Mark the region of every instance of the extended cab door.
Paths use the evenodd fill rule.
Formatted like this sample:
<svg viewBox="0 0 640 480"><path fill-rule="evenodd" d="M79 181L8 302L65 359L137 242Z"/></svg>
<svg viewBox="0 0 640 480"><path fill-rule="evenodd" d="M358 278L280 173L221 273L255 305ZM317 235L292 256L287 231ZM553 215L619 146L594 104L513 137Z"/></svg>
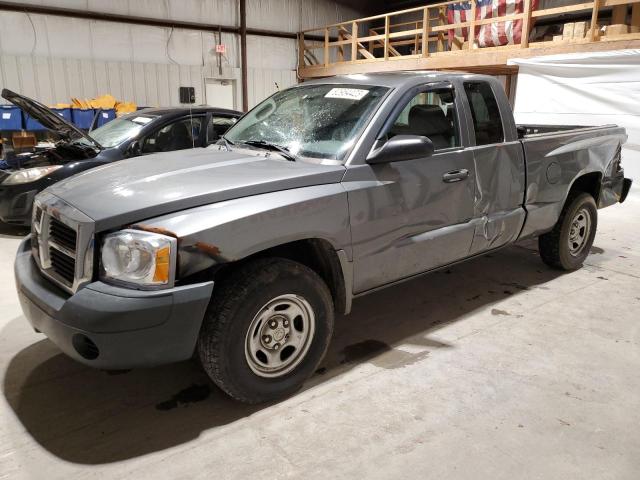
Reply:
<svg viewBox="0 0 640 480"><path fill-rule="evenodd" d="M477 80L463 81L464 91L468 101L465 105L469 110L467 117L473 144L472 150L475 167L476 196L474 208L475 231L470 254L475 254L501 246L516 239L522 227L525 217L523 205L525 190L525 161L521 143L518 139L512 112L502 86L497 81Z"/></svg>
<svg viewBox="0 0 640 480"><path fill-rule="evenodd" d="M473 153L464 148L460 133L461 117L461 105L452 86L440 84L436 87L427 85L412 90L401 99L378 135L374 149L395 135L422 135L431 139L435 147L434 154L425 158L372 165L367 164L348 169L343 182L348 192L353 244L354 272L354 293L360 293L453 262L468 255L474 231L471 221L474 213L474 168Z"/></svg>

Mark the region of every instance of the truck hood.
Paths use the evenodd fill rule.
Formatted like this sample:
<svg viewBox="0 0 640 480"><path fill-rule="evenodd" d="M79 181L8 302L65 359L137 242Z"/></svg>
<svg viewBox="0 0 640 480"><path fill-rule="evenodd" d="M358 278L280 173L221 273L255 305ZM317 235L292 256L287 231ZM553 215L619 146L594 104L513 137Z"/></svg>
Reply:
<svg viewBox="0 0 640 480"><path fill-rule="evenodd" d="M208 204L248 196L315 185L339 182L344 174L344 166L313 164L301 161L294 162L286 161L276 154L266 154L259 152L220 151L214 148L191 149L144 156L116 162L90 170L53 185L46 190L91 217L96 223L96 232L119 227L161 215Z"/></svg>
<svg viewBox="0 0 640 480"><path fill-rule="evenodd" d="M54 111L42 104L30 98L18 94L10 90L5 88L0 96L17 106L24 112L34 119L41 123L44 127L56 133L66 140L71 141L83 138L100 150L103 147L91 137L72 124L68 122Z"/></svg>

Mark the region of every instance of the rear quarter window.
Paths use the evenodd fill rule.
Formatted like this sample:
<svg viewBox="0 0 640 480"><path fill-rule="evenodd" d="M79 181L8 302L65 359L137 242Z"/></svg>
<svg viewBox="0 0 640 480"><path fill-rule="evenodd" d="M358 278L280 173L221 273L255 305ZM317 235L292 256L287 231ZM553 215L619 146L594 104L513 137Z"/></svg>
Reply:
<svg viewBox="0 0 640 480"><path fill-rule="evenodd" d="M485 82L465 82L464 87L469 103L474 126L476 145L484 145L504 142L504 134L502 122L497 101L490 85Z"/></svg>

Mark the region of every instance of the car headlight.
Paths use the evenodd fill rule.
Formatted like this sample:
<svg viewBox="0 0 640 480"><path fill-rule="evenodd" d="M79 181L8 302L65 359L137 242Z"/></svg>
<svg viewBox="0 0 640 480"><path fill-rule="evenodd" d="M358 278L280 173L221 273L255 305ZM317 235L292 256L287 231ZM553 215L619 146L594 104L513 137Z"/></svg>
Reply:
<svg viewBox="0 0 640 480"><path fill-rule="evenodd" d="M101 251L101 278L112 283L122 283L131 285L135 288L167 288L173 286L175 278L177 239L159 234L135 230L123 230L105 236Z"/></svg>
<svg viewBox="0 0 640 480"><path fill-rule="evenodd" d="M35 167L16 171L11 173L2 183L4 185L14 185L32 182L42 178L62 167L62 165L53 165L51 166Z"/></svg>

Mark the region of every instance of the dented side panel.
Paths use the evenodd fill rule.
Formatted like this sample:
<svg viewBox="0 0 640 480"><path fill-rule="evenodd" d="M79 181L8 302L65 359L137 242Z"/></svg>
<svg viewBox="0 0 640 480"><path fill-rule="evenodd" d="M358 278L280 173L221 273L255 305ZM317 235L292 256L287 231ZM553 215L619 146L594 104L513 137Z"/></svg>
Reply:
<svg viewBox="0 0 640 480"><path fill-rule="evenodd" d="M516 239L521 230L525 217L525 211L522 207L526 183L525 172L525 159L519 140L498 145L491 145L473 148L476 173L475 203L474 210L476 226L470 254L474 254L501 246Z"/></svg>
<svg viewBox="0 0 640 480"><path fill-rule="evenodd" d="M554 134L542 134L528 136L522 141L527 161L527 187L525 199L525 207L527 211L527 219L520 238L538 235L550 230L556 223L571 187L576 180L585 174L594 173L600 174L604 188L599 193L600 207L613 204L611 195L615 195L611 185L611 179L622 174L618 171L620 145L627 141L624 128L613 126L586 128Z"/></svg>

